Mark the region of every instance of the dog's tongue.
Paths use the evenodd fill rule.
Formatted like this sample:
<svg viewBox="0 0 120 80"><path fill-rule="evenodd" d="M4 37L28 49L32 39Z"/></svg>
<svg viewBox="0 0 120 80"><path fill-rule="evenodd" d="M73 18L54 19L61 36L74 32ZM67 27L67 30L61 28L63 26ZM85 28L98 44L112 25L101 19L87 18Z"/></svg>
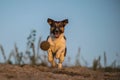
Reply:
<svg viewBox="0 0 120 80"><path fill-rule="evenodd" d="M59 37L59 33L55 33L55 37L58 38Z"/></svg>

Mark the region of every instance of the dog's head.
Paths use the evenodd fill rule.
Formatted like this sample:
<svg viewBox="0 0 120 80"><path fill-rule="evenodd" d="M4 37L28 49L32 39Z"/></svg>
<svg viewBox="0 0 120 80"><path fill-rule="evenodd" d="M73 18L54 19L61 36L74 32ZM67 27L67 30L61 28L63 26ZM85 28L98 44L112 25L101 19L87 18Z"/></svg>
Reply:
<svg viewBox="0 0 120 80"><path fill-rule="evenodd" d="M50 27L50 33L54 35L56 37L54 38L59 38L59 37L63 32L64 34L64 28L68 22L68 19L67 19L60 21L55 21L49 18L48 18L47 22L49 23Z"/></svg>

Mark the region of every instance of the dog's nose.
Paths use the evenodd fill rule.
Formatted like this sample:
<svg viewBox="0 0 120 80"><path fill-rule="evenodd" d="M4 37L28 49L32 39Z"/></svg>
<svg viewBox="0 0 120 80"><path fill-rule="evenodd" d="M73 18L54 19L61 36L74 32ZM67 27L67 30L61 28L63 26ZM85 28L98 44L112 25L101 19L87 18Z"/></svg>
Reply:
<svg viewBox="0 0 120 80"><path fill-rule="evenodd" d="M59 32L59 30L60 29L56 28L55 32Z"/></svg>

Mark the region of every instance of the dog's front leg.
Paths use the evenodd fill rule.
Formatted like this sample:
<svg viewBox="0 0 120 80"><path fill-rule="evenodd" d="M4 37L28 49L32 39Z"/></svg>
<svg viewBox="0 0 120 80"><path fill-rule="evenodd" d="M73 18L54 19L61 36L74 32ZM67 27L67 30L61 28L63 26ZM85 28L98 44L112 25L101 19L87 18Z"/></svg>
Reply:
<svg viewBox="0 0 120 80"><path fill-rule="evenodd" d="M64 60L64 56L65 58L64 53L66 52L62 52L60 56L58 65L58 69L62 69L62 64Z"/></svg>
<svg viewBox="0 0 120 80"><path fill-rule="evenodd" d="M48 51L48 61L51 63L52 67L56 67L56 63L55 63L53 54L50 48Z"/></svg>
<svg viewBox="0 0 120 80"><path fill-rule="evenodd" d="M58 68L58 69L62 69L62 64L64 60L65 55L64 57L65 51L65 49L60 49L56 54L56 58L59 59Z"/></svg>

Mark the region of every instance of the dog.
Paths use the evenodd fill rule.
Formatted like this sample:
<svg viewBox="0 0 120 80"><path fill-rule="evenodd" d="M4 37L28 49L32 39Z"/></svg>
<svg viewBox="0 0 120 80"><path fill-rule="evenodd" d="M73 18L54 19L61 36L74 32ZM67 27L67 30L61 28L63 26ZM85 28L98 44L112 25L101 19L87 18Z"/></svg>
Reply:
<svg viewBox="0 0 120 80"><path fill-rule="evenodd" d="M67 50L66 45L66 38L64 34L64 30L67 23L68 25L68 19L65 19L61 21L55 21L52 19L51 20L49 17L47 21L50 26L50 34L47 39L47 40L50 44L50 47L47 52L48 52L48 61L51 63L52 67L58 67L58 69L62 69L62 64L66 55ZM55 59L54 61L55 58L59 60L58 64L57 66Z"/></svg>

